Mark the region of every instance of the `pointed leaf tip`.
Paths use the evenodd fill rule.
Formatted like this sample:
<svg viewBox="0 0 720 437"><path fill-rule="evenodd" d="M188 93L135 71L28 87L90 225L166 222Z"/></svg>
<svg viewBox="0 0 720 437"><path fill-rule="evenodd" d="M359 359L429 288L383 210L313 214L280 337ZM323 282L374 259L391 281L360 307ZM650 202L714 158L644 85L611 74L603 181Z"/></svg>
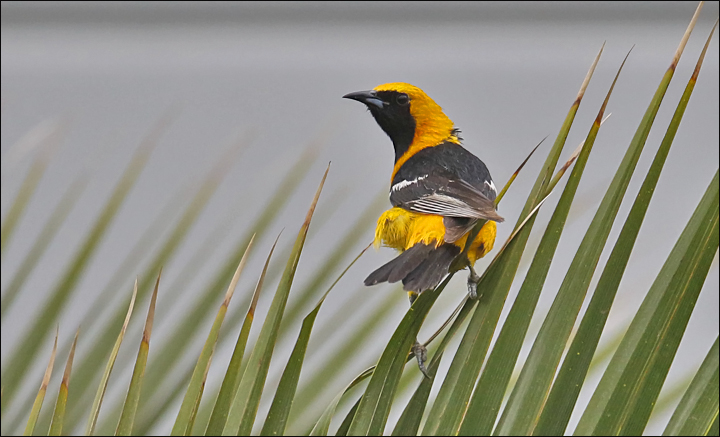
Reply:
<svg viewBox="0 0 720 437"><path fill-rule="evenodd" d="M162 266L158 273L155 286L151 299L151 301L146 320L145 326L143 332L143 336L142 341L149 344L153 325L157 297L159 288L159 284L162 272Z"/></svg>
<svg viewBox="0 0 720 437"><path fill-rule="evenodd" d="M579 106L582 99L593 75L600 58L604 50L605 41L601 47L583 81L579 91L575 100L572 106Z"/></svg>
<svg viewBox="0 0 720 437"><path fill-rule="evenodd" d="M327 168L321 181L316 193L310 208L307 213L305 221L303 225L304 227L308 227L315 210L317 204L329 171L330 167L330 162Z"/></svg>
<svg viewBox="0 0 720 437"><path fill-rule="evenodd" d="M57 349L57 344L59 333L59 328L56 328L56 335L52 352L38 392L30 413L24 433L24 435L32 435L38 419L42 406L54 365Z"/></svg>
<svg viewBox="0 0 720 437"><path fill-rule="evenodd" d="M539 147L547 138L547 136L537 144L511 176L495 199L495 205L497 206L500 202L521 171L532 156Z"/></svg>
<svg viewBox="0 0 720 437"><path fill-rule="evenodd" d="M682 54L692 32L696 24L700 13L704 4L705 3L701 1L698 5L694 14L686 30L676 51L670 66L668 69L674 72L676 68Z"/></svg>
<svg viewBox="0 0 720 437"><path fill-rule="evenodd" d="M96 427L99 414L107 388L108 383L120 348L132 314L138 290L138 280L136 277L132 296L128 310L121 330L115 342L111 352L99 385L90 411L90 415L86 427L86 435L93 435Z"/></svg>
<svg viewBox="0 0 720 437"><path fill-rule="evenodd" d="M707 39L700 56L696 64L696 66L692 76L691 81L697 81L699 74L701 68L708 48L712 38L718 25L718 20L717 18Z"/></svg>
<svg viewBox="0 0 720 437"><path fill-rule="evenodd" d="M223 306L227 307L228 306L233 295L236 287L239 280L240 275L244 268L247 261L248 255L252 247L254 239L257 234L253 234L251 238L240 262L234 274L225 296L223 303Z"/></svg>
<svg viewBox="0 0 720 437"><path fill-rule="evenodd" d="M78 328L69 352L65 369L58 394L48 434L52 436L58 435L62 435L62 431L67 403L69 385L73 361L80 329Z"/></svg>

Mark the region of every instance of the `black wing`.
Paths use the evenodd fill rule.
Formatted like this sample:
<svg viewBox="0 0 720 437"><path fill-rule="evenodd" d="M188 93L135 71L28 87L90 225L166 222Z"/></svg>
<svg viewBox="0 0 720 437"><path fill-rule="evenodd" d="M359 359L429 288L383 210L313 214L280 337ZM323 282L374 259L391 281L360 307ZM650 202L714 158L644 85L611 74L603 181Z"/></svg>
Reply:
<svg viewBox="0 0 720 437"><path fill-rule="evenodd" d="M402 182L393 186L390 195L391 203L395 206L399 206L413 211L444 216L494 220L499 221L504 220L496 213L494 202L481 192L463 180L454 180L451 176L443 174L428 174L409 181Z"/></svg>
<svg viewBox="0 0 720 437"><path fill-rule="evenodd" d="M492 220L502 222L503 218L497 214L494 201L496 194L496 190L486 166L482 161L458 144L446 143L441 145L424 149L412 156L399 170L395 176L390 193L390 200L392 204L412 211L443 216L446 230L445 241L453 242L462 237L480 219Z"/></svg>
<svg viewBox="0 0 720 437"><path fill-rule="evenodd" d="M496 196L495 186L485 164L459 144L445 143L441 145L424 149L418 152L403 165L396 174L391 187L390 198L392 204L414 211L451 217L459 217L500 221L504 220L495 211L494 200Z"/></svg>

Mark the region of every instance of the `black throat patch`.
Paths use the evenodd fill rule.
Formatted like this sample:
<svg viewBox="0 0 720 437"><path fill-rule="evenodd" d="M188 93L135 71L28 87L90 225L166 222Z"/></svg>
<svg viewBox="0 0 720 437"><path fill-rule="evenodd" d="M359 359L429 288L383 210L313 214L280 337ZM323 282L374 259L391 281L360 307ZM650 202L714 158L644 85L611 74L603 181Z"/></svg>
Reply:
<svg viewBox="0 0 720 437"><path fill-rule="evenodd" d="M385 103L381 109L369 104L369 109L378 124L390 138L394 145L396 162L409 148L414 138L416 123L410 112L410 107L411 103L403 105L398 103L398 97L401 93L394 91L380 91L376 94Z"/></svg>

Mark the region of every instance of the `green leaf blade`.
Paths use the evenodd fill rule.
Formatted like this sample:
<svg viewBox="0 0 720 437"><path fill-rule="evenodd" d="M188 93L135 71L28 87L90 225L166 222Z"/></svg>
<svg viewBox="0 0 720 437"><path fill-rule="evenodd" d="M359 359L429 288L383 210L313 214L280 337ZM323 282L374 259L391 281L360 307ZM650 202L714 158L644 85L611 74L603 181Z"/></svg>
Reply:
<svg viewBox="0 0 720 437"><path fill-rule="evenodd" d="M84 188L87 184L87 179L84 177L79 177L71 185L53 210L31 248L21 263L9 284L3 292L0 314L4 319L8 309L11 307L26 281L37 265L41 257L51 242L82 193Z"/></svg>
<svg viewBox="0 0 720 437"><path fill-rule="evenodd" d="M299 378L307 346L314 322L321 307L317 306L304 320L297 341L289 359L280 381L279 385L262 429L261 435L283 435Z"/></svg>
<svg viewBox="0 0 720 437"><path fill-rule="evenodd" d="M428 373L431 378L422 378L418 387L403 411L391 435L399 436L404 435L417 435L433 384L446 347L474 308L474 304L467 299L462 304L458 313L448 331L443 338L441 343L436 350L428 367Z"/></svg>
<svg viewBox="0 0 720 437"><path fill-rule="evenodd" d="M383 433L398 383L409 354L424 319L442 290L450 279L449 277L435 289L423 292L414 302L394 332L379 361L349 429L348 434L353 435L379 435Z"/></svg>
<svg viewBox="0 0 720 437"><path fill-rule="evenodd" d="M198 407L200 403L212 359L223 322L241 274L247 261L254 240L254 236L250 241L230 283L224 299L217 314L194 369L185 395L172 430L172 435L191 435Z"/></svg>
<svg viewBox="0 0 720 437"><path fill-rule="evenodd" d="M532 432L535 428L550 390L550 386L565 347L564 343L557 339L568 339L583 302L591 280L633 173L645 144L657 112L673 76L674 70L688 36L694 26L695 19L692 20L670 67L663 78L639 126L575 256L546 319L495 431L496 434L527 434Z"/></svg>
<svg viewBox="0 0 720 437"><path fill-rule="evenodd" d="M495 423L505 393L537 303L548 273L573 201L601 124L605 110L622 67L621 66L608 92L597 116L578 155L574 154L563 167L557 176L561 175L578 156L575 165L541 240L530 267L491 353L478 383L459 432L460 435L490 434ZM555 177L548 188L553 188L559 178Z"/></svg>
<svg viewBox="0 0 720 437"><path fill-rule="evenodd" d="M314 323L322 305L330 292L345 274L365 252L371 246L366 246L344 270L329 288L312 311L304 319L295 345L282 376L260 435L284 435L288 419L295 395L310 337Z"/></svg>
<svg viewBox="0 0 720 437"><path fill-rule="evenodd" d="M155 313L155 309L159 286L161 271L158 275L148 311L146 322L136 360L128 391L119 422L116 431L115 435L132 435L132 430L141 392L149 350L150 340Z"/></svg>
<svg viewBox="0 0 720 437"><path fill-rule="evenodd" d="M55 357L56 359L58 333L56 333L55 341L51 355L39 389L34 402L25 428L24 435L28 436L32 435L38 420L39 415L43 404L47 389L54 365Z"/></svg>
<svg viewBox="0 0 720 437"><path fill-rule="evenodd" d="M63 377L57 399L48 435L53 436L57 436L62 435L63 426L67 402L71 372L79 331L79 329L76 334L69 353Z"/></svg>
<svg viewBox="0 0 720 437"><path fill-rule="evenodd" d="M714 343L682 398L663 433L664 436L687 435L711 435L713 422L717 423L719 407L719 397L720 375L719 371L720 361L717 337Z"/></svg>
<svg viewBox="0 0 720 437"><path fill-rule="evenodd" d="M93 435L95 430L99 414L107 388L108 383L122 342L133 311L138 289L138 284L136 279L130 302L123 325L112 349L98 388L90 411L90 415L86 426L85 435Z"/></svg>
<svg viewBox="0 0 720 437"><path fill-rule="evenodd" d="M269 264L280 236L279 234L265 262L263 269L254 291L246 316L244 320L229 364L209 421L206 431L206 435L219 435L222 431L225 425L230 408L237 391L240 381L242 360L253 321L258 300L264 284L265 278Z"/></svg>
<svg viewBox="0 0 720 437"><path fill-rule="evenodd" d="M653 402L657 395L650 392L645 394L640 405L636 405L642 391L648 389L659 391L684 329L700 288L717 249L717 233L713 228L713 222L717 227L719 184L717 172L668 257L613 357L578 424L575 434L610 431L621 428L627 429L632 415L636 427L646 421L649 414L647 402ZM638 413L635 408L646 409ZM660 381L648 381L660 377Z"/></svg>
<svg viewBox="0 0 720 437"><path fill-rule="evenodd" d="M375 365L364 371L359 375L339 393L333 399L323 412L315 425L312 429L310 433L311 436L326 436L328 433L330 424L340 401L345 394L357 385L366 379L372 376L375 370Z"/></svg>
<svg viewBox="0 0 720 437"><path fill-rule="evenodd" d="M138 298L141 302L150 294L158 272L162 267L170 262L201 213L224 176L229 170L234 157L240 151L245 142L240 141L231 147L207 174L162 245L145 269L139 280L138 293ZM103 356L108 353L109 346L114 335L114 326L123 318L122 310L118 309L105 324L101 334L97 336L91 350L80 363L78 367L78 372L81 376L78 382L77 399L81 398L88 388L93 376L100 370L99 364ZM146 391L152 391L153 382L159 379L153 372L154 368L150 368L148 374L147 383ZM172 356L183 349L176 348L168 352L164 348L158 355L157 360L168 360L164 357ZM208 298L207 303L208 312L214 307ZM164 366L162 374L169 374L169 366ZM182 329L178 329L174 336L185 334ZM226 282L218 285L215 290L222 290ZM195 325L189 324L188 330Z"/></svg>
<svg viewBox="0 0 720 437"><path fill-rule="evenodd" d="M108 229L148 161L151 153L169 122L167 117L162 119L136 151L99 215L55 287L46 300L41 312L21 341L17 349L10 355L9 364L2 372L2 379L5 385L0 409L4 411L6 405L11 402L29 367L27 363L31 362L37 353L42 341L50 331L61 311L73 292Z"/></svg>
<svg viewBox="0 0 720 437"><path fill-rule="evenodd" d="M264 235L291 197L300 180L308 173L317 156L317 147L308 147L300 158L287 173L255 221L248 227L249 231L242 235L233 246L231 254L211 278L190 313L180 322L171 339L161 346L157 359L149 367L141 403L156 393L169 375L168 369L176 364L189 343L187 338L195 333L192 327L211 316L215 296L231 278L236 267L243 255L249 241L253 234L259 239ZM138 418L137 432L146 433L157 420L159 411L152 408L147 415L142 412ZM238 313L236 318L230 317L227 324L232 327L243 323L243 313ZM182 385L177 384L173 391L182 389Z"/></svg>
<svg viewBox="0 0 720 437"><path fill-rule="evenodd" d="M513 236L496 257L481 278L478 288L484 290L489 295L475 311L470 321L436 399L430 411L425 425L422 431L422 435L437 435L456 434L459 430L469 401L500 316L503 307L516 273L536 217L537 210L544 200L556 166L570 130L602 51L596 56L566 117L555 141L537 178L515 227Z"/></svg>
<svg viewBox="0 0 720 437"><path fill-rule="evenodd" d="M597 285L592 298L549 395L536 431L540 435L548 435L563 434L568 422L591 362L620 283L667 157L691 95L710 40L708 38L695 70L676 109L675 113L637 196Z"/></svg>
<svg viewBox="0 0 720 437"><path fill-rule="evenodd" d="M305 220L299 232L272 302L255 347L251 354L245 371L242 377L226 423L222 435L248 435L252 429L262 393L286 304L312 217L329 170L328 166L308 212Z"/></svg>
<svg viewBox="0 0 720 437"><path fill-rule="evenodd" d="M43 149L33 161L0 227L0 255L4 255L6 248L12 237L15 229L29 202L33 196L46 170L52 155L63 133L64 127L58 123L49 120L41 123L28 133L13 147L33 147L41 143L45 143Z"/></svg>

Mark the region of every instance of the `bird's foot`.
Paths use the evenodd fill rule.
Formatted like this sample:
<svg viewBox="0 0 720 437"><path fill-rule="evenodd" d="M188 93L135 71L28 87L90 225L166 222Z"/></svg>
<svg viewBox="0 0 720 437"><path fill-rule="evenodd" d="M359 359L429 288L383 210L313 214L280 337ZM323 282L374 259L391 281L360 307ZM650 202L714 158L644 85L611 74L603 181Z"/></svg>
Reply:
<svg viewBox="0 0 720 437"><path fill-rule="evenodd" d="M478 299L477 287L480 280L480 276L474 270L473 266L469 265L470 274L469 272L467 283L469 298L473 300Z"/></svg>
<svg viewBox="0 0 720 437"><path fill-rule="evenodd" d="M415 356L417 360L419 369L427 379L432 379L430 375L429 375L425 366L425 362L427 361L427 350L425 346L416 341L413 346L411 350Z"/></svg>

